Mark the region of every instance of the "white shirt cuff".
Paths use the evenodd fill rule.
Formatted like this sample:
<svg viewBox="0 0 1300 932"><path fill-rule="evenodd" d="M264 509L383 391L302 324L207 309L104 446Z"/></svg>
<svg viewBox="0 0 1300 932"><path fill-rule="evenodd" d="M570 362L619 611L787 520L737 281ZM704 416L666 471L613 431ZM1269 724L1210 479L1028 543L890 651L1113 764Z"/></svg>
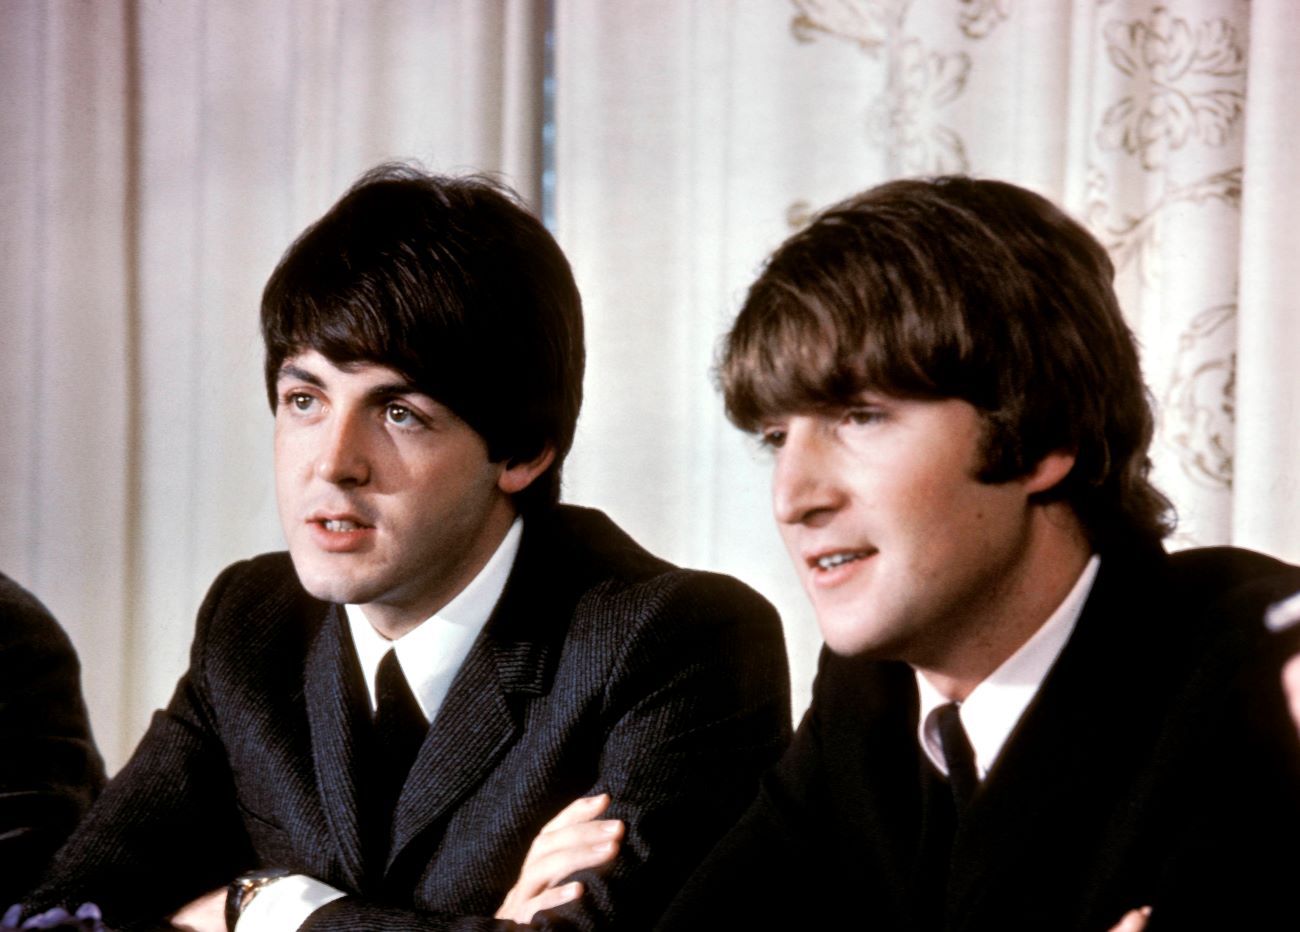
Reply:
<svg viewBox="0 0 1300 932"><path fill-rule="evenodd" d="M347 894L309 876L296 874L284 877L258 891L237 921L237 932L295 932L315 910Z"/></svg>

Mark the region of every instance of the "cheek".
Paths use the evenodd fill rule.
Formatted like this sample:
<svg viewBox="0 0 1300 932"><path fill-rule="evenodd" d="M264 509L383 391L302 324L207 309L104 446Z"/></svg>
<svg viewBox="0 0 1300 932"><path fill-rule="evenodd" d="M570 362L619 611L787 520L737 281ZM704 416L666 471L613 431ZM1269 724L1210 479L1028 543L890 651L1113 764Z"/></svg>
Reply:
<svg viewBox="0 0 1300 932"><path fill-rule="evenodd" d="M310 462L310 452L306 437L299 433L290 432L277 426L273 442L273 463L277 478L295 476L302 472L305 462Z"/></svg>
<svg viewBox="0 0 1300 932"><path fill-rule="evenodd" d="M788 553L793 559L796 555L797 551L796 533L794 527L778 520L777 522L779 534Z"/></svg>

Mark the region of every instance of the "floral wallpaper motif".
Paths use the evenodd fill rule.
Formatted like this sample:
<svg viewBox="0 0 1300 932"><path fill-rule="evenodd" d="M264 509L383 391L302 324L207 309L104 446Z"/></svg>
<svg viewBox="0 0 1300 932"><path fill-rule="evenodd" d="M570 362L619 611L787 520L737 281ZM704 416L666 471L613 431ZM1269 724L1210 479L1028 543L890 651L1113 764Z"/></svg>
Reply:
<svg viewBox="0 0 1300 932"><path fill-rule="evenodd" d="M1153 169L1163 166L1170 151L1180 149L1194 139L1215 147L1223 145L1242 115L1245 98L1245 49L1236 28L1224 18L1195 24L1171 14L1166 7L1156 7L1148 20L1111 21L1103 31L1109 59L1131 82L1131 92L1108 109L1098 136L1100 147L1138 155L1144 168Z"/></svg>
<svg viewBox="0 0 1300 932"><path fill-rule="evenodd" d="M1172 448L1186 474L1194 481L1209 488L1231 489L1232 481L1236 366L1235 337L1236 305L1223 305L1209 308L1197 315L1179 338L1174 371L1161 405L1165 444Z"/></svg>
<svg viewBox="0 0 1300 932"><path fill-rule="evenodd" d="M850 42L873 58L883 60L887 66L884 92L877 96L867 112L866 123L869 138L888 152L899 174L931 174L969 171L969 161L965 144L958 132L943 123L941 111L965 92L971 68L971 57L964 51L943 52L928 47L919 37L906 34L911 0L791 0L797 11L790 28L800 42L813 42L825 37ZM1011 0L962 0L961 25L974 37L985 35L1005 16Z"/></svg>
<svg viewBox="0 0 1300 932"><path fill-rule="evenodd" d="M959 14L959 24L963 33L971 38L979 39L989 35L999 24L1011 15L1012 0L959 0L962 8Z"/></svg>
<svg viewBox="0 0 1300 932"><path fill-rule="evenodd" d="M797 12L791 24L792 33L800 42L813 42L822 34L855 43L872 55L886 44L889 24L897 24L903 19L911 0L792 0Z"/></svg>
<svg viewBox="0 0 1300 932"><path fill-rule="evenodd" d="M1094 166L1089 176L1089 200L1086 219L1093 231L1102 240L1117 268L1122 269L1135 260L1143 271L1149 266L1148 255L1159 248L1158 232L1161 219L1171 208L1184 203L1204 203L1211 200L1221 201L1239 209L1241 200L1242 169L1238 167L1214 174L1193 183L1169 188L1161 199L1138 214L1122 213L1116 219L1107 215L1112 206L1107 196L1108 177Z"/></svg>
<svg viewBox="0 0 1300 932"><path fill-rule="evenodd" d="M964 52L943 53L926 49L918 39L909 38L894 52L888 91L876 100L868 115L868 132L875 141L892 149L896 160L905 173L951 173L969 171L969 162L965 145L959 134L940 122L940 109L955 100L965 89L971 67L971 58Z"/></svg>

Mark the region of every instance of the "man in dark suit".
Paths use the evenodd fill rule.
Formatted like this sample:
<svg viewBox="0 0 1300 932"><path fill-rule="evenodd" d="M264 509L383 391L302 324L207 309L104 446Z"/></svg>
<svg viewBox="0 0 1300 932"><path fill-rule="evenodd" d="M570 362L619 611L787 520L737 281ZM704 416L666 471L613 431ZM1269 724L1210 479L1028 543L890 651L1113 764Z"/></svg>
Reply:
<svg viewBox="0 0 1300 932"><path fill-rule="evenodd" d="M1262 617L1268 605L1300 586L1300 570L1262 555L1225 548L1165 554L1168 504L1146 479L1152 423L1133 338L1114 299L1111 261L1090 234L1042 198L1008 184L951 178L890 183L832 207L778 249L751 290L726 343L721 371L729 417L772 449L774 514L826 637L813 699L789 749L739 823L716 848L669 912L664 928L1078 929L1299 928L1295 891L1300 869L1300 767Z"/></svg>
<svg viewBox="0 0 1300 932"><path fill-rule="evenodd" d="M42 603L6 575L0 574L0 912L39 880L50 858L84 814L104 784L104 766L92 739L81 689L78 658L66 634Z"/></svg>
<svg viewBox="0 0 1300 932"><path fill-rule="evenodd" d="M366 176L292 246L265 287L262 310L268 394L274 411L277 500L289 551L233 565L215 582L200 612L189 670L133 756L61 854L31 909L94 900L114 928L152 927L167 917L179 928L258 930L461 929L507 927L553 905L539 920L580 927L646 928L740 809L789 737L788 683L778 618L759 596L730 578L681 570L647 554L599 512L558 505L560 466L571 443L581 398L583 349L580 301L566 260L539 221L484 180L435 178L391 165ZM505 902L536 833L575 795L584 817L615 800L575 867L597 865L617 839L626 857L606 870L528 881Z"/></svg>

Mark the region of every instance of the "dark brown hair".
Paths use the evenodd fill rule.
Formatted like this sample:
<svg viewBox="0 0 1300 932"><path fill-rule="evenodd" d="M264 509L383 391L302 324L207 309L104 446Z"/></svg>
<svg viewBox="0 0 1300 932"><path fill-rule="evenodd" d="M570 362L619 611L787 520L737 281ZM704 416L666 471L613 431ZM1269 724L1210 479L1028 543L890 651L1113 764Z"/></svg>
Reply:
<svg viewBox="0 0 1300 932"><path fill-rule="evenodd" d="M1147 480L1153 421L1133 336L1122 317L1112 285L1114 269L1103 247L1081 226L1037 194L1006 183L949 177L891 182L834 205L778 248L751 289L724 346L719 370L729 418L742 429L755 430L770 416L845 404L867 388L903 397L963 399L978 409L986 424L981 480L992 483L1023 476L1052 451L1071 451L1077 460L1070 474L1044 497L1068 501L1097 548L1132 535L1155 541L1170 531L1170 503Z"/></svg>
<svg viewBox="0 0 1300 932"><path fill-rule="evenodd" d="M272 408L276 406L276 383L282 363L294 354L314 349L336 364L362 361L388 366L408 377L422 392L447 406L484 438L492 461L527 462L551 445L556 457L548 470L515 498L520 510L558 501L562 463L572 443L581 401L585 355L580 297L568 263L552 236L507 188L483 177L452 178L429 175L408 166L391 164L372 169L290 247L268 281L262 298L261 325L266 350L265 377Z"/></svg>

